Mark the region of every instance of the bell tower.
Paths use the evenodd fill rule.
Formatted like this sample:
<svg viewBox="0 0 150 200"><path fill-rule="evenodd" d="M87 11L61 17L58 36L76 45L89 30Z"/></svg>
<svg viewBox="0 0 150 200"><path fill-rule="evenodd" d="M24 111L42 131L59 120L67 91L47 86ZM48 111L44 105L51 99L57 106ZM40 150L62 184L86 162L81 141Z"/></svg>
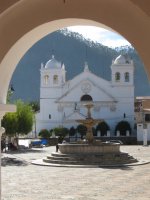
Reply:
<svg viewBox="0 0 150 200"><path fill-rule="evenodd" d="M65 66L66 65L62 64L55 59L54 55L52 55L52 59L48 61L45 65L45 67L43 63L41 65L41 88L56 87L61 87L66 81L66 75Z"/></svg>
<svg viewBox="0 0 150 200"><path fill-rule="evenodd" d="M133 86L134 84L134 69L133 60L130 59L128 55L121 55L116 58L116 59L112 61L111 69L112 73L112 85L115 86Z"/></svg>
<svg viewBox="0 0 150 200"><path fill-rule="evenodd" d="M62 119L62 118L58 110L58 106L56 102L56 101L62 94L63 87L66 81L66 76L65 65L55 59L54 54L51 59L44 65L42 62L40 71L41 75L40 92L40 113L37 114L37 118L36 116L38 122L37 129L40 130L43 128L43 120L45 124L45 128L49 129L49 123L54 124L51 126L55 127Z"/></svg>

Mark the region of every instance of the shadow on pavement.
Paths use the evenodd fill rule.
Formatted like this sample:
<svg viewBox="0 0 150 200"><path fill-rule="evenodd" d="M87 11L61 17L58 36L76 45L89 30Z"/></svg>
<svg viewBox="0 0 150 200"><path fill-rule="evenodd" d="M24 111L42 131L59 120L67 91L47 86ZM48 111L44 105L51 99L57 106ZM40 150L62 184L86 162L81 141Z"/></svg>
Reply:
<svg viewBox="0 0 150 200"><path fill-rule="evenodd" d="M47 151L43 150L43 148L39 149L21 149L14 151L6 151L6 154L11 154L11 155L15 154L26 153L43 153Z"/></svg>
<svg viewBox="0 0 150 200"><path fill-rule="evenodd" d="M115 166L101 167L100 165L100 168L109 169L114 169L127 170L133 170L133 167L129 166Z"/></svg>
<svg viewBox="0 0 150 200"><path fill-rule="evenodd" d="M4 157L5 158L1 158L1 166L5 167L6 166L27 166L28 164L28 162L21 160L20 160L16 158Z"/></svg>

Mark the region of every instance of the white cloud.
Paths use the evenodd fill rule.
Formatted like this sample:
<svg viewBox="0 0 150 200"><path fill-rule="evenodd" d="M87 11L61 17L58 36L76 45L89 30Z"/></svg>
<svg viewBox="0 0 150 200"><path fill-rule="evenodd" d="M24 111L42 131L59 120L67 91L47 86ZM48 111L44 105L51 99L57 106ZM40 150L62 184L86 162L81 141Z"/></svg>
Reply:
<svg viewBox="0 0 150 200"><path fill-rule="evenodd" d="M106 46L112 47L115 48L113 47L118 47L122 46L131 45L129 42L123 39L118 39L114 40L110 39L105 39L107 40L104 40L102 44Z"/></svg>
<svg viewBox="0 0 150 200"><path fill-rule="evenodd" d="M103 28L100 28L92 26L71 26L73 27L68 27L69 30L74 32L78 32L78 33L83 35L83 37L88 38L94 41L102 44L106 46L112 47L116 47L128 45L132 45L120 35L114 32L107 30Z"/></svg>

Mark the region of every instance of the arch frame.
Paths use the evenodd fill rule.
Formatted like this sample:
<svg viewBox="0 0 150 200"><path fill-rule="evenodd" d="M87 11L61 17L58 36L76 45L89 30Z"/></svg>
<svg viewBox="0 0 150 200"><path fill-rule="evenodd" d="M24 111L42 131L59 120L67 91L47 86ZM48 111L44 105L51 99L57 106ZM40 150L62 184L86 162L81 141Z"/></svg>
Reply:
<svg viewBox="0 0 150 200"><path fill-rule="evenodd" d="M60 28L72 25L89 25L102 26L114 30L123 36L135 47L143 61L147 70L147 72L150 76L149 43L150 45L150 22L148 13L138 1L130 0L123 1L117 0L109 1L111 0L80 0L72 1L68 0L64 1L56 0L52 1L46 0L43 1L39 0L25 1L27 0L20 0L22 1L17 1L0 14L0 42L3 48L0 52L0 103L6 103L6 96L9 82L17 64L21 58L25 53L33 44L44 36L40 31L39 27L43 27L43 31L47 32L45 35ZM51 31L44 28L44 25L50 23L50 27Z"/></svg>

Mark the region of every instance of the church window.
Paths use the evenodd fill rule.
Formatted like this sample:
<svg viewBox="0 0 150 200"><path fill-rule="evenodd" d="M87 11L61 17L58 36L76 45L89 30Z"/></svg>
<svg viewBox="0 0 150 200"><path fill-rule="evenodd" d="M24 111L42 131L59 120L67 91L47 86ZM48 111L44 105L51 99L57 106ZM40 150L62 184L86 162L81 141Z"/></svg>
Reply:
<svg viewBox="0 0 150 200"><path fill-rule="evenodd" d="M58 75L54 75L53 78L53 82L54 84L58 84Z"/></svg>
<svg viewBox="0 0 150 200"><path fill-rule="evenodd" d="M48 83L49 77L50 76L46 75L44 77L44 84L47 85Z"/></svg>
<svg viewBox="0 0 150 200"><path fill-rule="evenodd" d="M116 72L115 76L115 80L118 81L120 81L120 73L118 72Z"/></svg>
<svg viewBox="0 0 150 200"><path fill-rule="evenodd" d="M80 100L83 101L93 101L92 97L89 95L83 95Z"/></svg>
<svg viewBox="0 0 150 200"><path fill-rule="evenodd" d="M127 72L124 74L125 82L129 82L129 72Z"/></svg>

